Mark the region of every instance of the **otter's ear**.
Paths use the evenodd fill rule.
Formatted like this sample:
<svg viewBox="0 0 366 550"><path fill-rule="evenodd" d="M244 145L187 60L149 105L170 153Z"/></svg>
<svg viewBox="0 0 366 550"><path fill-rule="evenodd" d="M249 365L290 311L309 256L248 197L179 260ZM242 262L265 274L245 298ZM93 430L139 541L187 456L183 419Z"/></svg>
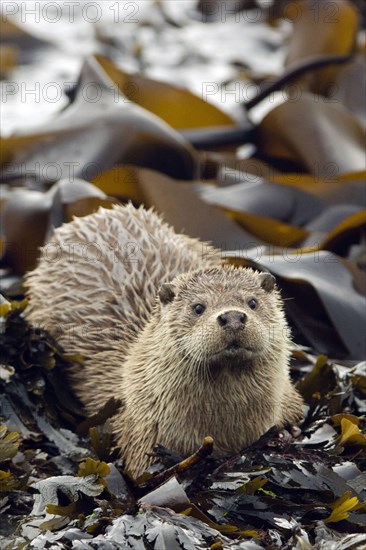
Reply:
<svg viewBox="0 0 366 550"><path fill-rule="evenodd" d="M275 277L271 274L267 272L264 272L259 274L260 284L261 288L263 288L266 292L270 292L274 289L276 281Z"/></svg>
<svg viewBox="0 0 366 550"><path fill-rule="evenodd" d="M175 289L173 284L169 283L164 283L160 288L158 294L159 299L162 304L166 304L173 301L173 300L175 296Z"/></svg>

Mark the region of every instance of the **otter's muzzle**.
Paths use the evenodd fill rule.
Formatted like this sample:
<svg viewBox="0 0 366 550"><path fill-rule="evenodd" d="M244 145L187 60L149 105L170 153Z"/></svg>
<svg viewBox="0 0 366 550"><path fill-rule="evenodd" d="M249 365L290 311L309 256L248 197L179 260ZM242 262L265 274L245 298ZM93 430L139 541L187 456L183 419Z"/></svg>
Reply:
<svg viewBox="0 0 366 550"><path fill-rule="evenodd" d="M217 317L217 321L220 327L224 328L224 330L238 331L244 329L247 317L245 313L238 311L229 311L221 314Z"/></svg>

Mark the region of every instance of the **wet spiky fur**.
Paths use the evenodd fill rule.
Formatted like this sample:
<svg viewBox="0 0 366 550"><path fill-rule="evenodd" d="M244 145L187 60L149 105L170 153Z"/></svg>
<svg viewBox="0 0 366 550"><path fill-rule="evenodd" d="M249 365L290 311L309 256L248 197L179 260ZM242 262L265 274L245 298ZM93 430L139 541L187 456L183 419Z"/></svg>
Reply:
<svg viewBox="0 0 366 550"><path fill-rule="evenodd" d="M152 461L147 455L157 442L184 454L192 452L201 444L204 436L212 435L215 452L220 454L236 452L254 441L271 426L295 422L301 417L301 398L291 384L288 371L289 351L288 331L278 290L265 286L263 275L252 270L221 266L219 254L209 245L176 233L153 212L127 205L110 210L100 209L96 214L76 219L56 230L52 239L44 249L38 267L27 276L29 303L26 315L31 322L46 327L69 353L82 353L85 357L84 367L69 372L71 383L88 410L93 412L112 396L122 399L123 405L113 424L126 466L136 476ZM219 326L217 319L223 313L230 310L241 311L246 319L245 326L234 333ZM205 312L198 316L193 309L196 303L205 305ZM254 312L247 304L252 297L258 301L258 307ZM158 288L167 281L166 293L157 298ZM229 348L235 339L235 349Z"/></svg>

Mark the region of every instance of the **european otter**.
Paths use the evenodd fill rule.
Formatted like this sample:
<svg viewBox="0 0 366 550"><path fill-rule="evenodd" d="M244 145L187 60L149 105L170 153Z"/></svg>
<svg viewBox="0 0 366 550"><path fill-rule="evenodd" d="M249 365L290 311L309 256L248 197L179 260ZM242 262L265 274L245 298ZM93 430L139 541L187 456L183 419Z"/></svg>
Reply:
<svg viewBox="0 0 366 550"><path fill-rule="evenodd" d="M222 266L218 251L206 244L176 233L153 212L128 205L98 212L87 217L75 219L56 230L52 239L44 249L38 266L27 278L29 304L26 313L28 320L46 327L69 353L82 353L85 357L84 369L70 370L70 382L88 410L93 412L113 395L122 399L123 405L113 424L126 466L136 477L153 461L147 455L157 442L183 454L191 453L200 445L205 435L214 437L214 451L218 454L233 453L252 443L270 427L294 423L302 417L302 399L289 380L289 337L281 300L272 276L249 269Z"/></svg>

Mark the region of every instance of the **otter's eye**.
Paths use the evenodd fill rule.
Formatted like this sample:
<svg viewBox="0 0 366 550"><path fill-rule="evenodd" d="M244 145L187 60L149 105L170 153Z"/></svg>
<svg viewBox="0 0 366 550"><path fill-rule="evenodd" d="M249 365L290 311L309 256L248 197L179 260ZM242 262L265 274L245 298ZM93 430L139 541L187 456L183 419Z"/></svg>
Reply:
<svg viewBox="0 0 366 550"><path fill-rule="evenodd" d="M258 305L258 304L257 300L253 298L248 301L248 305L250 309L254 310L257 309Z"/></svg>
<svg viewBox="0 0 366 550"><path fill-rule="evenodd" d="M205 310L205 306L201 304L196 304L193 309L194 309L194 312L198 315L202 315Z"/></svg>

